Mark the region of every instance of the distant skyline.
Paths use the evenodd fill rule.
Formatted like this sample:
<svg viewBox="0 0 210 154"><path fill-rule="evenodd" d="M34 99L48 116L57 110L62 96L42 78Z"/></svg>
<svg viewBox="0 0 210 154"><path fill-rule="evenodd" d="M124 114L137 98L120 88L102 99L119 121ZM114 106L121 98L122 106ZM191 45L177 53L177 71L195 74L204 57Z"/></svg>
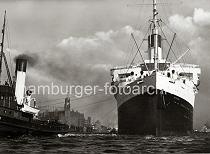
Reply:
<svg viewBox="0 0 210 154"><path fill-rule="evenodd" d="M0 0L0 23L2 26L4 10L7 10L10 41L10 53L12 57L25 53L30 55L36 59L36 64L28 68L27 85L32 84L50 84L51 81L60 85L70 84L91 85L101 85L110 80L110 68L120 65L125 65L131 61L131 57L134 55L135 51L131 52L132 41L130 39L130 33L133 31L139 41L143 36L146 31L145 25L151 14L151 7L143 6L126 6L129 4L148 3L152 0L68 0L45 0L41 1L33 0ZM158 6L159 14L178 35L191 49L191 62L201 66L201 82L199 94L197 96L195 104L194 120L195 128L200 128L205 122L210 121L210 81L210 71L209 67L210 55L210 0L180 0L175 2L171 0L158 0L164 3L173 3L168 5ZM115 100L109 96L99 94L94 97L90 97L72 102L72 106L82 112L87 116L91 116L94 120L98 119L107 125L117 125L117 113ZM66 96L52 96L37 96L37 101L45 105L58 103L62 105L62 99L51 102L46 100L52 100L58 98L63 98ZM107 101L93 105L85 105L107 99ZM83 108L78 107L84 105Z"/></svg>

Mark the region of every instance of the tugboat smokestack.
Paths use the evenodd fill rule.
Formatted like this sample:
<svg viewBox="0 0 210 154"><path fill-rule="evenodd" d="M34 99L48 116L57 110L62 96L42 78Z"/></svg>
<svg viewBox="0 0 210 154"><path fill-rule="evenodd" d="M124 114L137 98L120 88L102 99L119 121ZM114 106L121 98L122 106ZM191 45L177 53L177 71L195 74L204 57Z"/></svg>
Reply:
<svg viewBox="0 0 210 154"><path fill-rule="evenodd" d="M21 105L23 102L24 94L25 82L26 76L27 60L25 59L17 58L16 61L16 79L15 94L17 101L17 103Z"/></svg>

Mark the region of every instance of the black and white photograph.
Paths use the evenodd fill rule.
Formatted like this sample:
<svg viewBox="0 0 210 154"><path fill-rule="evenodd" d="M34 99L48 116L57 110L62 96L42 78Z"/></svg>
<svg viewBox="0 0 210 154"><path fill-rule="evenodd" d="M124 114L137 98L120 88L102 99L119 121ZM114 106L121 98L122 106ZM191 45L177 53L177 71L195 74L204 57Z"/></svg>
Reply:
<svg viewBox="0 0 210 154"><path fill-rule="evenodd" d="M37 154L48 153L94 154L163 153L210 153L210 5L210 0L75 0L0 0L0 153L4 154L17 153Z"/></svg>

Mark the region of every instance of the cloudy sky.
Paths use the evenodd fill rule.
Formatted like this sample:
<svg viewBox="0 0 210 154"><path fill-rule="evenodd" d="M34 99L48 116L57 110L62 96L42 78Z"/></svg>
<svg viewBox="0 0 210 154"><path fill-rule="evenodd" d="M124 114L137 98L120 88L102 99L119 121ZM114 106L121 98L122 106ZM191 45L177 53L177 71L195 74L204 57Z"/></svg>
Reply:
<svg viewBox="0 0 210 154"><path fill-rule="evenodd" d="M146 25L148 20L151 16L151 7L145 6L134 6L129 4L146 3L150 3L152 0L42 0L0 0L0 14L3 19L3 15L5 8L7 10L8 22L9 49L6 56L11 55L11 59L19 54L26 53L34 57L37 63L28 69L27 84L50 84L52 81L57 84L62 85L68 84L93 85L97 84L101 85L110 80L110 74L109 69L114 66L127 64L136 51L131 51L132 42L130 38L130 33L133 32L140 41L147 29ZM210 100L209 96L210 92L210 81L210 71L208 65L210 61L209 45L210 39L210 0L180 0L175 2L171 0L159 0L171 4L163 5L158 7L161 16L165 22L178 34L180 42L190 47L191 51L190 56L191 63L199 64L202 70L200 92L196 99L194 119L195 123L195 128L198 128L207 121L210 121ZM90 97L72 102L72 106L80 111L85 112L85 116L92 116L94 120L98 119L102 121L106 124L115 125L117 120L116 111L116 103L112 97L99 94L94 97ZM64 96L57 96L46 95L42 96L37 96L41 106L47 105L58 104L62 105Z"/></svg>

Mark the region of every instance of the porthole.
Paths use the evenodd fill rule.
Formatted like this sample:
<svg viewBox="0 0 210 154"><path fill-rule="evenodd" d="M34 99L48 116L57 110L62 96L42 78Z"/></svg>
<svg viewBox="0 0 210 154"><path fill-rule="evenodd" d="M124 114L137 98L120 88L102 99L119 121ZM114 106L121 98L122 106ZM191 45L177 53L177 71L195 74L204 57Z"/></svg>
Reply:
<svg viewBox="0 0 210 154"><path fill-rule="evenodd" d="M175 72L175 70L172 70L172 74L176 73Z"/></svg>
<svg viewBox="0 0 210 154"><path fill-rule="evenodd" d="M168 71L167 76L168 77L172 76L171 75Z"/></svg>

